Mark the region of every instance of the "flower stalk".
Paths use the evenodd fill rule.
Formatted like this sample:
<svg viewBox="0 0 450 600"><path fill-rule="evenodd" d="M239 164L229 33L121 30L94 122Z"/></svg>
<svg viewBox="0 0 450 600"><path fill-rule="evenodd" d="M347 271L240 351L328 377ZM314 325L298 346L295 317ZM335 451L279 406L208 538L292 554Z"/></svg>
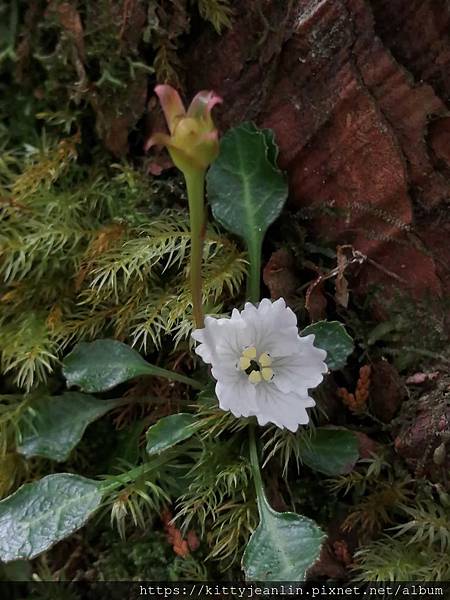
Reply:
<svg viewBox="0 0 450 600"><path fill-rule="evenodd" d="M258 508L260 515L263 508L263 503L267 501L264 490L264 487L260 469L259 459L255 433L255 425L251 424L249 427L249 440L250 456L251 466L257 499Z"/></svg>
<svg viewBox="0 0 450 600"><path fill-rule="evenodd" d="M192 171L184 173L186 183L189 207L191 236L190 278L194 322L197 328L204 328L204 320L202 286L202 266L203 246L205 231L205 205L204 201L205 171L194 169Z"/></svg>
<svg viewBox="0 0 450 600"><path fill-rule="evenodd" d="M260 286L261 264L261 254L262 250L261 244L254 249L249 248L249 273L247 285L247 294L250 301L251 302L256 304L260 299Z"/></svg>
<svg viewBox="0 0 450 600"><path fill-rule="evenodd" d="M191 239L191 255L190 276L194 322L197 328L202 328L204 324L201 270L205 224L204 195L206 170L219 153L218 132L211 118L211 110L222 99L210 91L202 91L197 94L186 111L178 92L169 85L159 85L154 89L162 106L170 134L154 133L146 144L146 150L154 145L161 145L166 147L175 166L183 173L186 183L190 215Z"/></svg>

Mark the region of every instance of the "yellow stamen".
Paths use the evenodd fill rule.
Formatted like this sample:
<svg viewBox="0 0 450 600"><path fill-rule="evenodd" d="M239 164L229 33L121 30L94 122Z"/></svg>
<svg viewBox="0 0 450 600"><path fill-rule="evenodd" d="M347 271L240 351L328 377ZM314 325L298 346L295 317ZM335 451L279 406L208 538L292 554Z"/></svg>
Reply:
<svg viewBox="0 0 450 600"><path fill-rule="evenodd" d="M249 380L251 383L256 385L257 384L261 382L262 380L261 372L257 371L252 371L249 375Z"/></svg>
<svg viewBox="0 0 450 600"><path fill-rule="evenodd" d="M243 371L247 370L251 365L251 359L245 356L241 356L241 357L239 360L239 368Z"/></svg>
<svg viewBox="0 0 450 600"><path fill-rule="evenodd" d="M262 379L263 377L264 381L270 381L272 378L274 374L273 371L273 369L269 367L263 367L261 371Z"/></svg>
<svg viewBox="0 0 450 600"><path fill-rule="evenodd" d="M272 360L270 356L266 353L262 353L259 357L258 361L261 367L268 367L272 364Z"/></svg>
<svg viewBox="0 0 450 600"><path fill-rule="evenodd" d="M254 347L249 347L242 351L242 356L251 359L256 359L257 353L256 348Z"/></svg>
<svg viewBox="0 0 450 600"><path fill-rule="evenodd" d="M238 366L239 369L247 374L250 382L255 385L263 381L267 382L271 381L274 375L273 369L271 367L272 363L272 359L269 354L265 352L260 354L258 360L256 347L251 346L244 349L239 359Z"/></svg>

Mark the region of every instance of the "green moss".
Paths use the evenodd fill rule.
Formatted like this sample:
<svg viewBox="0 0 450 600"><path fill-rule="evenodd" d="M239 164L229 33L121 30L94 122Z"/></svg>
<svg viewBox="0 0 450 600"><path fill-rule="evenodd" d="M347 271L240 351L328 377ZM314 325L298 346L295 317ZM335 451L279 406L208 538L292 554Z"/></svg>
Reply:
<svg viewBox="0 0 450 600"><path fill-rule="evenodd" d="M119 541L112 536L103 537L103 541L109 539L106 547L94 564L98 580L110 581L119 580L142 581L164 581L169 579L169 573L177 559L172 549L165 538L164 534L156 532L149 532L146 539L134 539L126 541Z"/></svg>
<svg viewBox="0 0 450 600"><path fill-rule="evenodd" d="M40 382L45 382L65 348L76 341L101 336L114 336L128 341L146 352L160 346L163 335L173 333L178 342L186 339L191 329L191 301L186 275L189 245L188 215L185 208L161 210L165 203L184 202L183 198L127 166L85 168L75 163L75 144L68 140L33 161L4 191L10 200L0 213L2 258L0 269L2 284L0 331L3 340L2 363L5 373L13 373L18 387L28 390ZM217 304L209 307L211 313L219 310L222 291L232 292L240 287L245 270L244 256L233 243L210 229L205 244L206 294Z"/></svg>

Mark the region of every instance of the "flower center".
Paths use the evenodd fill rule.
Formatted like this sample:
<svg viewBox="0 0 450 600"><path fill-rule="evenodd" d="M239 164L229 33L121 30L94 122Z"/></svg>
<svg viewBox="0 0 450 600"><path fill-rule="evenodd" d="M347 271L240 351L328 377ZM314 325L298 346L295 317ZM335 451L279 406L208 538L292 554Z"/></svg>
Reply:
<svg viewBox="0 0 450 600"><path fill-rule="evenodd" d="M272 360L268 353L261 353L258 358L256 347L252 346L243 350L238 365L239 369L245 372L248 376L250 382L255 385L263 381L269 382L273 377L274 373L271 367Z"/></svg>

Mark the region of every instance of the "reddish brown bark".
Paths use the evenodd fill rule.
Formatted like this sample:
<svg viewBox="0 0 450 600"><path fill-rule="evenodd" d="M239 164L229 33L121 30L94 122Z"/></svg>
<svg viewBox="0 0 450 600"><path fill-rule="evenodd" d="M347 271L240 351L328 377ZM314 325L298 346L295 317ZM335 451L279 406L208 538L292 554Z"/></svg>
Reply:
<svg viewBox="0 0 450 600"><path fill-rule="evenodd" d="M450 465L450 454L448 450L450 439L450 409L448 405L448 394L450 390L450 381L448 377L442 375L432 391L425 391L418 401L408 403L402 407L401 418L401 426L395 437L394 443L396 451L404 460L407 466L416 477L426 477L432 481L443 484L446 488L450 490L450 482L448 476Z"/></svg>
<svg viewBox="0 0 450 600"><path fill-rule="evenodd" d="M350 243L370 258L361 271L359 285L362 291L372 282L398 286L418 296L428 292L440 295L449 281L448 220L444 211L448 197L450 170L450 125L447 115L450 87L450 40L448 33L450 10L447 2L399 0L302 0L280 3L269 0L250 0L239 11L233 28L219 40L208 31L196 42L187 61L189 86L192 92L200 88L213 88L225 98L220 119L223 129L244 119L252 119L262 126L273 128L280 146L280 164L289 174L291 208L309 209L312 217L312 232L334 243ZM324 212L325 206L335 210L334 218Z"/></svg>

